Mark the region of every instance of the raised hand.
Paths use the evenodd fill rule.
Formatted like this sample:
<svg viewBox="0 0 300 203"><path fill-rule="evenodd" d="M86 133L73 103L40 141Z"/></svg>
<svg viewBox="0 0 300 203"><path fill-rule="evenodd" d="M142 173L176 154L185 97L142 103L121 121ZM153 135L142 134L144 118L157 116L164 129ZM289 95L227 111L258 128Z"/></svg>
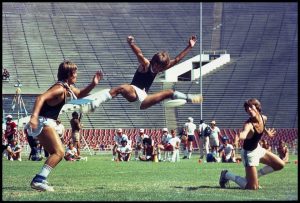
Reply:
<svg viewBox="0 0 300 203"><path fill-rule="evenodd" d="M276 130L274 128L270 129L272 128L266 129L265 127L265 130L268 136L272 137L275 136L276 132Z"/></svg>
<svg viewBox="0 0 300 203"><path fill-rule="evenodd" d="M130 36L127 37L127 42L130 44L135 42L134 37L130 35Z"/></svg>
<svg viewBox="0 0 300 203"><path fill-rule="evenodd" d="M195 35L194 35L190 37L189 41L189 45L190 47L194 47L195 44L197 40Z"/></svg>
<svg viewBox="0 0 300 203"><path fill-rule="evenodd" d="M100 80L104 79L103 78L103 72L100 70L96 72L93 78L93 82L95 85L99 84Z"/></svg>

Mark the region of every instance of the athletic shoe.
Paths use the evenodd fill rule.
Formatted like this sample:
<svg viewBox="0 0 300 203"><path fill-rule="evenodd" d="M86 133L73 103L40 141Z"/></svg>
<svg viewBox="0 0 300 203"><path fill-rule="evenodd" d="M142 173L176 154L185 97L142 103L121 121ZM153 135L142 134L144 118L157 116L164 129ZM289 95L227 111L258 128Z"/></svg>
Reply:
<svg viewBox="0 0 300 203"><path fill-rule="evenodd" d="M20 158L16 159L19 161L22 161L22 159Z"/></svg>
<svg viewBox="0 0 300 203"><path fill-rule="evenodd" d="M178 91L174 91L173 95L172 96L173 101L175 99L182 99L187 100L187 95L183 93Z"/></svg>
<svg viewBox="0 0 300 203"><path fill-rule="evenodd" d="M187 159L189 157L185 156L181 159Z"/></svg>
<svg viewBox="0 0 300 203"><path fill-rule="evenodd" d="M229 180L228 179L227 180L225 176L228 171L229 170L222 170L220 176L219 183L221 188L226 188L226 184L227 184Z"/></svg>
<svg viewBox="0 0 300 203"><path fill-rule="evenodd" d="M80 159L76 161L82 160L87 161L87 157L80 157Z"/></svg>
<svg viewBox="0 0 300 203"><path fill-rule="evenodd" d="M194 103L202 103L203 101L203 96L200 94L187 94L187 102Z"/></svg>
<svg viewBox="0 0 300 203"><path fill-rule="evenodd" d="M39 191L50 191L50 192L54 191L53 187L48 185L48 182L45 177L38 175L36 175L33 179L30 185L32 186L30 187Z"/></svg>
<svg viewBox="0 0 300 203"><path fill-rule="evenodd" d="M100 106L101 102L101 100L96 99L92 101L91 104L91 109L94 110Z"/></svg>
<svg viewBox="0 0 300 203"><path fill-rule="evenodd" d="M90 94L92 95L85 97L88 98L92 100L91 105L90 105L92 109L91 110L93 111L101 105L101 103L103 103L109 101L111 98L112 100L110 93L109 94L110 89L106 89L102 90L94 94Z"/></svg>

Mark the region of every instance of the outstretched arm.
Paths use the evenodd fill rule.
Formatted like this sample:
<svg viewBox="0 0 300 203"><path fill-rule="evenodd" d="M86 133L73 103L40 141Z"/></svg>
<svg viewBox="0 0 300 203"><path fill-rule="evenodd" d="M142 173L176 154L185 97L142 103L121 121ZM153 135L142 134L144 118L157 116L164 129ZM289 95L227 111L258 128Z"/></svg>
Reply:
<svg viewBox="0 0 300 203"><path fill-rule="evenodd" d="M274 137L276 133L276 132L274 128L269 128L268 130L265 126L264 131L269 137ZM267 122L267 116L263 115L264 124L265 123Z"/></svg>
<svg viewBox="0 0 300 203"><path fill-rule="evenodd" d="M165 70L166 70L177 64L177 63L183 59L194 46L196 42L197 41L196 36L195 37L194 35L189 38L189 43L187 47L179 54L174 58L176 59L171 60L169 64L166 68Z"/></svg>
<svg viewBox="0 0 300 203"><path fill-rule="evenodd" d="M139 62L144 68L148 67L150 63L148 59L144 57L144 56L140 48L135 44L135 40L133 36L128 36L127 39L127 41L130 46L130 47L137 57L137 58Z"/></svg>
<svg viewBox="0 0 300 203"><path fill-rule="evenodd" d="M84 88L80 90L76 88L73 86L71 86L71 88L75 95L79 98L81 98L87 96L90 91L98 84L103 77L103 75L102 71L97 71L94 76L91 83Z"/></svg>

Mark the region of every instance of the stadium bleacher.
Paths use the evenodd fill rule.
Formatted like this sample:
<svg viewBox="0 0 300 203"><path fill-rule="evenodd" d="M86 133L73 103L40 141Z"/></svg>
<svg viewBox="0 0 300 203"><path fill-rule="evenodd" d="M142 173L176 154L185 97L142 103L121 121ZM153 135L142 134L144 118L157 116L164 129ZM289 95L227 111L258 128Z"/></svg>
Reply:
<svg viewBox="0 0 300 203"><path fill-rule="evenodd" d="M41 94L55 82L58 65L64 59L70 59L79 65L79 75L77 85L79 89L89 82L96 70L102 69L106 78L95 90L110 88L125 83L130 83L137 66L136 58L126 43L126 36L134 35L145 56L149 58L159 50L167 50L173 58L185 47L189 36L195 33L201 38L203 50L210 50L213 45L212 38L214 28L214 3L203 2L203 36L199 35L199 3L181 3L177 2L167 3L71 3L63 2L41 3L4 2L2 12L2 62L11 74L11 81L3 83L3 109L5 113L11 112L11 102L15 93L15 85L18 79L22 82L22 94L27 110L31 112L36 95ZM202 117L208 121L215 119L220 129L237 129L242 127L242 123L247 117L243 109L243 101L251 97L257 97L263 103L263 113L268 116L268 126L280 129L298 129L298 112L297 43L297 3L259 3L223 2L220 32L220 49L225 50L231 55L231 62L203 77L203 93L204 97ZM119 95L113 100L102 105L96 112L85 115L82 121L85 129L94 129L137 128L159 129L167 125L168 115L162 103L141 112ZM176 109L177 128L181 128L186 121L187 117L192 116L198 125L200 118L200 105L188 104ZM196 81L181 81L172 86L177 90L189 93L198 93L200 88ZM151 88L150 93L162 90L164 85L160 82L155 82ZM199 43L198 43L185 59L187 59L199 54ZM62 115L63 124L69 129L70 115Z"/></svg>

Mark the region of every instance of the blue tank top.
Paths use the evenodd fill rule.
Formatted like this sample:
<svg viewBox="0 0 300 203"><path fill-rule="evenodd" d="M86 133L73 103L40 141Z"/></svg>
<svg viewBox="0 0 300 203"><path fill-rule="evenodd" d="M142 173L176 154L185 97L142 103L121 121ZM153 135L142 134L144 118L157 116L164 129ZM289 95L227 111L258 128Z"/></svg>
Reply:
<svg viewBox="0 0 300 203"><path fill-rule="evenodd" d="M253 138L247 139L244 140L243 149L249 151L251 151L257 148L259 142L262 136L264 131L262 133L258 133L254 126L252 122L250 123L252 124L254 129L254 133L252 137ZM265 128L265 125L262 115L261 115L263 122L263 128Z"/></svg>
<svg viewBox="0 0 300 203"><path fill-rule="evenodd" d="M60 111L65 103L65 99L63 101L54 106L51 106L46 103L48 102L44 102L44 103L40 111L39 116L44 116L42 117L50 118L56 120L58 117ZM59 84L63 86L65 88L66 88L64 84L60 82L58 82L54 84ZM53 84L52 88L54 86ZM64 96L66 97L66 95Z"/></svg>
<svg viewBox="0 0 300 203"><path fill-rule="evenodd" d="M132 80L131 85L134 85L143 90L145 87L145 91L148 92L157 74L158 73L152 73L151 70L151 64L147 72L146 73L142 73L137 70L136 71Z"/></svg>

